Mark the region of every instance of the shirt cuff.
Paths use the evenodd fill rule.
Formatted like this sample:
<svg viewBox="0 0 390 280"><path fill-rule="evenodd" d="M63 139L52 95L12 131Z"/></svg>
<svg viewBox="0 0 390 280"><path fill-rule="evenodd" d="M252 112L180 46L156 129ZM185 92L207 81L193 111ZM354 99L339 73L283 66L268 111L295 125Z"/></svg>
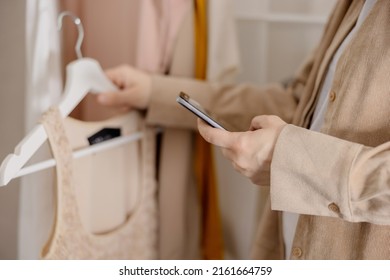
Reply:
<svg viewBox="0 0 390 280"><path fill-rule="evenodd" d="M334 217L338 217L350 221L354 220L350 203L349 179L350 169L358 153L363 146L320 133L291 125L286 125L277 140L271 165L271 206L273 210L278 210L304 214Z"/></svg>

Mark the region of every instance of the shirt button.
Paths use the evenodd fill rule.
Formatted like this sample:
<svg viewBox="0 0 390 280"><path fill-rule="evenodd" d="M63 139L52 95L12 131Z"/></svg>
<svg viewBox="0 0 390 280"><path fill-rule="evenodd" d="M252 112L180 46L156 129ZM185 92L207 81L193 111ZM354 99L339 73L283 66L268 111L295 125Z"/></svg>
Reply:
<svg viewBox="0 0 390 280"><path fill-rule="evenodd" d="M328 206L328 209L333 212L336 213L340 213L340 210L338 206L334 203L330 203Z"/></svg>
<svg viewBox="0 0 390 280"><path fill-rule="evenodd" d="M329 95L329 99L331 102L335 101L336 97L336 93L332 90Z"/></svg>
<svg viewBox="0 0 390 280"><path fill-rule="evenodd" d="M292 253L293 256L296 257L300 257L302 254L302 249L298 247L294 247Z"/></svg>

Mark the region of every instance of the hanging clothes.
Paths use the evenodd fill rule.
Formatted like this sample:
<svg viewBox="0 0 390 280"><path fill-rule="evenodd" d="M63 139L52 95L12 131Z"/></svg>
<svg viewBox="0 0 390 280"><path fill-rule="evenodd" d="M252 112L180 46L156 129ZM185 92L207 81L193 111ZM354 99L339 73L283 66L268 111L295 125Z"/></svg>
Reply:
<svg viewBox="0 0 390 280"><path fill-rule="evenodd" d="M153 73L165 73L168 71L172 58L174 46L177 36L178 31L182 23L184 17L188 12L191 2L190 0L142 0L140 4L139 26L138 33L137 45L136 66L146 71Z"/></svg>
<svg viewBox="0 0 390 280"><path fill-rule="evenodd" d="M164 125L165 129L162 138L159 166L159 198L160 220L160 258L165 259L193 259L204 258L200 251L201 245L201 229L200 204L198 192L194 176L194 133L187 126L178 125L179 121L178 116L167 118L169 112L175 112L180 110L175 100L180 90L185 90L188 80L184 77L195 78L195 72L195 23L194 2L192 1L190 12L184 17L177 35L170 67L168 71L170 77L159 75L153 75L153 90L151 98L151 104L147 111L147 122L151 124ZM217 35L219 31L231 38L235 38L234 29L229 29L233 26L234 18L229 18L222 24L220 20L214 20L212 14L206 13L211 31L207 37ZM215 64L211 72L216 79L224 77L224 82L233 79L233 75L224 75L228 72L222 63ZM184 111L179 120L187 120L192 123L196 118ZM230 6L224 1L220 1L211 7L215 13L222 6ZM219 40L226 40L219 36L206 41L216 46L220 46ZM207 51L207 56L214 55L217 50L214 46L212 51ZM238 52L236 43L229 50ZM188 93L201 95L201 92L188 91ZM207 100L209 96L204 96L199 100L203 101ZM237 58L239 54L231 53L229 55ZM220 59L230 61L228 57ZM230 25L225 23L230 21ZM207 59L207 68L209 63Z"/></svg>
<svg viewBox="0 0 390 280"><path fill-rule="evenodd" d="M121 35L120 43L115 44L114 57L112 60L112 47L105 46L104 35L95 36L93 40L86 35L84 50L84 55L96 57L105 66L113 66L119 63L129 63L153 73L163 73L178 77L194 77L194 25L193 0L159 1L139 1L141 11L131 17L131 23L128 17L123 18L117 13L120 19L128 24L129 34L124 34L120 26L114 24L114 28L118 28ZM158 198L159 216L159 251L161 259L201 259L200 248L200 209L193 171L193 133L187 129L181 129L176 126L166 126L162 135L159 156L158 172L159 176ZM101 29L106 30L100 19L106 13L89 13L89 7L96 4L90 0L82 3L83 13L79 15L85 14L89 30ZM235 30L229 29L232 24L226 24L207 15L210 19L211 36L218 34L219 30L227 30L220 34L230 35ZM153 95L164 100L171 100L175 103L173 108L177 108L174 98L168 97L165 90L153 88ZM220 67L213 67L216 78L225 77L225 65L219 62ZM224 10L218 11L225 1L218 1L219 3L211 5L214 12L221 14L216 19L223 19ZM122 10L134 11L134 6L128 7L133 2L123 1L119 4ZM122 39L134 36L132 32L133 21L137 23L138 29L138 36L129 41ZM152 106L147 110L148 117L164 109L160 106ZM111 3L109 8L103 8L106 3L100 0L99 5L99 10L107 10L110 14L114 13ZM136 45L136 55L134 61L129 60L132 44ZM210 44L222 45L218 41L226 39L217 36L209 40ZM158 55L171 53L165 56L165 62L154 58ZM177 87L166 90L175 95L179 94ZM160 37L171 43L171 47L167 47L167 43L159 44ZM157 37L147 40L142 37L151 37L154 33ZM148 7L152 10L147 17L145 13ZM93 104L90 111L99 111ZM224 61L231 61L228 57L220 59ZM168 21L171 28L167 33ZM218 48L213 48L214 52L208 52L212 55ZM165 13L165 21L160 18ZM155 62L149 64L148 58ZM87 110L84 106L83 117ZM231 58L236 56L230 53ZM121 56L122 60L118 61Z"/></svg>
<svg viewBox="0 0 390 280"><path fill-rule="evenodd" d="M140 125L144 135L141 141L141 156L142 165L139 198L134 209L123 224L107 233L94 234L88 231L83 224L81 219L77 197L74 173L75 171L73 164L71 147L62 118L57 108L53 107L42 117L42 122L48 135L49 141L56 163L57 178L56 201L56 214L51 238L43 249L42 254L43 259L157 259L157 216L155 196L156 187L154 177L154 155L155 140L154 130L146 128L141 121ZM110 162L116 160L111 158Z"/></svg>
<svg viewBox="0 0 390 280"><path fill-rule="evenodd" d="M46 111L51 104L56 104L59 100L62 89L60 34L57 29L58 1L46 0L25 1L26 33L25 32L26 51L25 111L24 115L25 121L25 132L30 131L36 124L42 113ZM21 178L21 184L19 214L18 256L22 259L35 259L39 257L39 252L42 244L47 238L47 233L50 229L51 224L46 223L53 219L52 202L51 198L44 195L50 191L53 179L50 171L46 170L39 173ZM34 160L41 160L47 158L51 153L46 144L34 156Z"/></svg>
<svg viewBox="0 0 390 280"><path fill-rule="evenodd" d="M205 142L201 136L197 133L195 141L195 174L197 182L201 206L202 228L201 239L202 253L203 259L223 259L223 240L222 227L219 209L215 165L212 147L209 143ZM206 79L207 59L207 49L208 45L207 40L207 0L195 0L195 54L195 77L202 80Z"/></svg>
<svg viewBox="0 0 390 280"><path fill-rule="evenodd" d="M162 134L159 149L159 179L158 197L159 203L159 259L200 259L199 230L200 225L199 208L195 184L193 179L192 166L192 132L182 129L166 127ZM137 40L137 48L136 67L153 73L166 74L173 76L194 77L193 58L193 4L192 0L154 1L147 0L140 3L139 33ZM155 110L149 107L148 111Z"/></svg>
<svg viewBox="0 0 390 280"><path fill-rule="evenodd" d="M213 0L207 2L208 13L207 14L207 69L206 73L207 81L212 82L216 82L222 84L231 84L236 82L236 78L239 72L241 65L240 58L240 54L232 2L229 0ZM237 228L236 211L231 206L226 196L232 196L231 191L227 190L225 185L221 185L221 176L225 175L220 170L217 175L220 211L223 225L224 247L224 259L237 259L241 257L237 254L237 246L241 246L246 237L231 230L232 227ZM212 146L212 153L218 171L218 157L222 157L218 147Z"/></svg>

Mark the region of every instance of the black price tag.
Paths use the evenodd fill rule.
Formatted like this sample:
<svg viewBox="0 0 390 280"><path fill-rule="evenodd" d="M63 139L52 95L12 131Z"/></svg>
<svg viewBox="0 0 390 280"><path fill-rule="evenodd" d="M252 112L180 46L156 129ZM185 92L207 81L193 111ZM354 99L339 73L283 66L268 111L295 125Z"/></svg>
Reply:
<svg viewBox="0 0 390 280"><path fill-rule="evenodd" d="M88 137L88 141L90 145L92 145L100 143L117 137L121 136L121 129L117 128L103 128L103 129L92 135L93 136Z"/></svg>

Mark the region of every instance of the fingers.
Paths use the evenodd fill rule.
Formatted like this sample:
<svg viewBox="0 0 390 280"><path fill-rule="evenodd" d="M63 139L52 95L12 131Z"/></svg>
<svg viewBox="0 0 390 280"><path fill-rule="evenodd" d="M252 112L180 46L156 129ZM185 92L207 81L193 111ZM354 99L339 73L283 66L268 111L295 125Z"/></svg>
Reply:
<svg viewBox="0 0 390 280"><path fill-rule="evenodd" d="M122 65L112 68L106 69L105 72L106 76L114 83L118 86L121 87L129 87L139 82L139 80L146 79L149 75L145 72L139 69L133 68L132 66L128 65Z"/></svg>
<svg viewBox="0 0 390 280"><path fill-rule="evenodd" d="M233 133L218 128L214 128L207 124L205 122L198 118L198 129L201 135L206 141L210 143L224 148L228 148L231 146L233 135Z"/></svg>
<svg viewBox="0 0 390 280"><path fill-rule="evenodd" d="M265 115L261 115L253 118L251 122L250 130L255 130L267 127L268 125L269 127L269 118L272 116Z"/></svg>
<svg viewBox="0 0 390 280"><path fill-rule="evenodd" d="M97 99L100 104L107 106L126 106L138 109L146 109L149 105L151 97L151 77L147 74L128 65L123 65L114 68L108 69L104 72L107 76L115 85L119 87L119 90L115 92L107 92L99 94Z"/></svg>
<svg viewBox="0 0 390 280"><path fill-rule="evenodd" d="M124 114L129 112L129 110L130 112L132 108L129 106L122 106L115 108L115 113L120 114Z"/></svg>
<svg viewBox="0 0 390 280"><path fill-rule="evenodd" d="M126 72L126 71L123 66L119 67L112 68L105 70L105 73L108 78L117 86L120 88L123 88L125 84L126 76L124 72Z"/></svg>
<svg viewBox="0 0 390 280"><path fill-rule="evenodd" d="M128 90L122 90L114 92L100 93L97 97L98 102L103 105L108 106L129 106L133 103L131 102L132 96L131 91L127 89Z"/></svg>

